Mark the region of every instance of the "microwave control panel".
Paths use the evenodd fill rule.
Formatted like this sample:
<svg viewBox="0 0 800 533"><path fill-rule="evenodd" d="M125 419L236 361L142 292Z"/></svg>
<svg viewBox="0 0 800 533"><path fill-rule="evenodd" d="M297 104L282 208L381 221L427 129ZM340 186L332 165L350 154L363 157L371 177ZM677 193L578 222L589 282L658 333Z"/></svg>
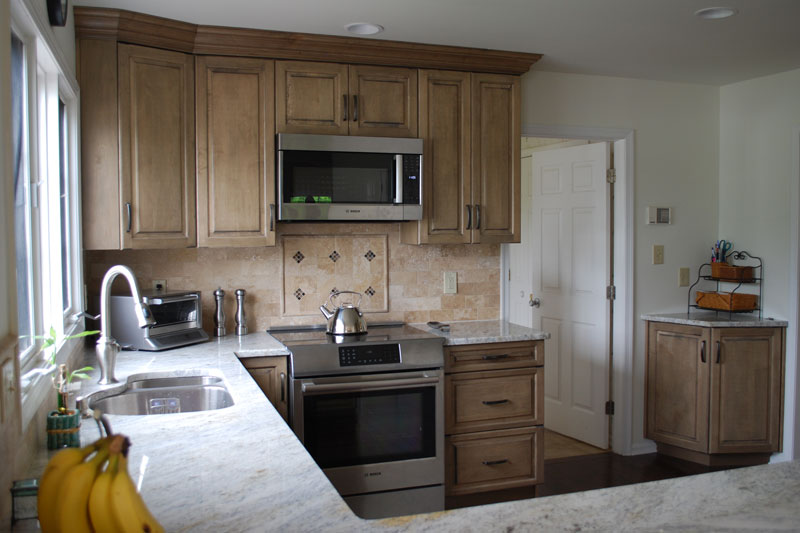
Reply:
<svg viewBox="0 0 800 533"><path fill-rule="evenodd" d="M407 154L403 156L403 204L420 204L421 182L421 155L409 155Z"/></svg>
<svg viewBox="0 0 800 533"><path fill-rule="evenodd" d="M339 361L340 367L391 364L396 364L401 362L400 351L399 344L393 344L368 345L348 346L343 346L339 347Z"/></svg>

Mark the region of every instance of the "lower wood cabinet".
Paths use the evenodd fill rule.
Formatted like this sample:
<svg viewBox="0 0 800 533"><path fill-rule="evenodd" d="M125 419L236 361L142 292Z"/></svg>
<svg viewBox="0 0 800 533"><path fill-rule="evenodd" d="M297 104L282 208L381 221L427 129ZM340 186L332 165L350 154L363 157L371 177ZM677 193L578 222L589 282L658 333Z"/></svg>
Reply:
<svg viewBox="0 0 800 533"><path fill-rule="evenodd" d="M770 454L781 450L782 436L785 327L705 327L655 322L647 322L646 403L645 436L657 442L659 452L710 465L767 463Z"/></svg>
<svg viewBox="0 0 800 533"><path fill-rule="evenodd" d="M240 360L275 408L288 423L289 394L288 387L287 356L244 358Z"/></svg>
<svg viewBox="0 0 800 533"><path fill-rule="evenodd" d="M445 347L445 446L446 475L445 488L447 496L457 496L499 490L533 486L543 482L544 363L543 340Z"/></svg>

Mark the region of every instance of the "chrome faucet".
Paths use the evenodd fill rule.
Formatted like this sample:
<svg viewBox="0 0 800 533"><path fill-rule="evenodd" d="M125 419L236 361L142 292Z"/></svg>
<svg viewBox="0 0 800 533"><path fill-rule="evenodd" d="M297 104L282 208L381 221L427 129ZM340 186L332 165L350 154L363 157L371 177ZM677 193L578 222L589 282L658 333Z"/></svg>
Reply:
<svg viewBox="0 0 800 533"><path fill-rule="evenodd" d="M147 304L142 301L140 290L133 271L129 267L122 265L115 265L107 271L102 281L100 294L101 312L101 334L96 345L96 353L101 374L99 384L104 385L118 382L114 375L116 358L121 348L117 342L110 334L110 319L109 315L110 299L110 289L117 275L122 274L128 282L134 302L139 327L143 328L154 323L151 312Z"/></svg>

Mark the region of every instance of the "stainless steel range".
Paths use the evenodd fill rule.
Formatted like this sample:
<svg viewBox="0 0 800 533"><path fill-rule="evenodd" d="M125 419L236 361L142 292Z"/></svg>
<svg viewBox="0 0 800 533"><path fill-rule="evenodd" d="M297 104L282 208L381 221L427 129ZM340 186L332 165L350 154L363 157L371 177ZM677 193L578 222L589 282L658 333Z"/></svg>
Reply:
<svg viewBox="0 0 800 533"><path fill-rule="evenodd" d="M290 349L290 424L300 440L356 514L365 518L378 518L444 510L444 469L443 338L397 322L396 324L370 325L365 335L327 335L324 327L309 329L274 329L267 331Z"/></svg>

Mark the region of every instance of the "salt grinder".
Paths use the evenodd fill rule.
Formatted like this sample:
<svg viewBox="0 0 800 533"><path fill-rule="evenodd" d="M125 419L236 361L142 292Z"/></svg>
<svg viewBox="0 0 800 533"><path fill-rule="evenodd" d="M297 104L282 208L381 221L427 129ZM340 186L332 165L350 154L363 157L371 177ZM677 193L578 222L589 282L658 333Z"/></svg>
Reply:
<svg viewBox="0 0 800 533"><path fill-rule="evenodd" d="M219 288L214 292L216 303L216 308L214 318L215 329L214 334L217 337L221 337L226 336L224 304L225 291Z"/></svg>
<svg viewBox="0 0 800 533"><path fill-rule="evenodd" d="M247 334L246 316L245 315L244 300L246 292L244 289L237 289L235 292L237 300L237 309L235 318L236 324L236 336L242 336Z"/></svg>

